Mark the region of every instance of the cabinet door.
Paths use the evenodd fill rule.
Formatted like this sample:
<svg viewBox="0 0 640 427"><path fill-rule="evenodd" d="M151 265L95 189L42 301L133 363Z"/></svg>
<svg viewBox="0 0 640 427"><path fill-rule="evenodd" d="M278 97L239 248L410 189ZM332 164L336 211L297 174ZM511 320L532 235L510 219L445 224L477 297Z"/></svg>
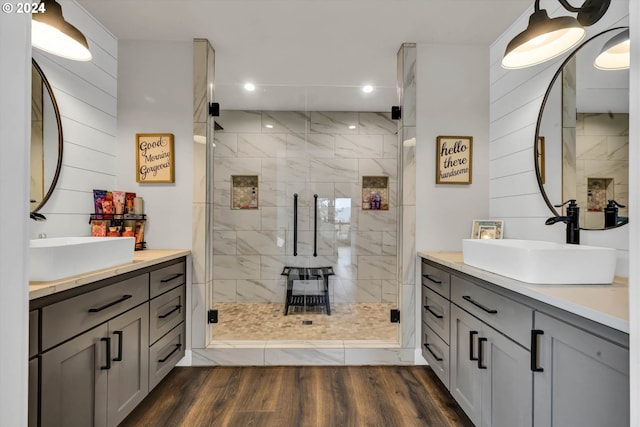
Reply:
<svg viewBox="0 0 640 427"><path fill-rule="evenodd" d="M64 427L106 427L107 423L106 399L107 393L107 372L106 368L109 362L107 358L109 342L103 339L107 334L107 325L103 324L43 354L41 358L41 426Z"/></svg>
<svg viewBox="0 0 640 427"><path fill-rule="evenodd" d="M38 417L38 371L39 361L37 357L29 361L28 382L28 427L37 427Z"/></svg>
<svg viewBox="0 0 640 427"><path fill-rule="evenodd" d="M532 425L532 373L530 369L530 352L484 323L478 342L478 368L482 370L482 427L508 427L512 426L525 427Z"/></svg>
<svg viewBox="0 0 640 427"><path fill-rule="evenodd" d="M108 324L112 345L111 360L111 368L108 372L108 388L107 414L108 426L117 426L144 398L148 392L148 379L149 305L146 303L111 320Z"/></svg>
<svg viewBox="0 0 640 427"><path fill-rule="evenodd" d="M629 353L627 349L569 324L543 314L535 312L535 328L544 331L539 338L538 366L544 370L533 374L534 393L534 427L565 427L569 426L592 427L606 427L629 426Z"/></svg>
<svg viewBox="0 0 640 427"><path fill-rule="evenodd" d="M451 323L450 328L451 332L450 363L450 390L451 394L474 424L479 427L481 421L481 391L482 370L478 369L478 350L477 346L478 338L482 328L482 324L479 320L452 304L451 309Z"/></svg>

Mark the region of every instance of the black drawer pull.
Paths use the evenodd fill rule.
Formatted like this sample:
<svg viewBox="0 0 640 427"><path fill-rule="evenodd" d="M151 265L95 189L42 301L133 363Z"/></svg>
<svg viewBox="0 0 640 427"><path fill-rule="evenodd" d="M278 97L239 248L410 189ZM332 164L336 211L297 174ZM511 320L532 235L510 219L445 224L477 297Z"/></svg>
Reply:
<svg viewBox="0 0 640 427"><path fill-rule="evenodd" d="M114 334L118 336L118 355L113 359L111 360L116 361L122 361L123 338L123 331L114 331Z"/></svg>
<svg viewBox="0 0 640 427"><path fill-rule="evenodd" d="M478 331L470 331L469 334L469 357L470 361L476 361L479 359L478 358L474 356L474 338L477 334L478 336Z"/></svg>
<svg viewBox="0 0 640 427"><path fill-rule="evenodd" d="M171 356L181 348L182 344L176 344L174 349L164 358L158 360L158 363L163 363L167 361Z"/></svg>
<svg viewBox="0 0 640 427"><path fill-rule="evenodd" d="M110 370L111 368L111 338L109 337L104 337L99 340L106 343L106 365L99 368L102 370Z"/></svg>
<svg viewBox="0 0 640 427"><path fill-rule="evenodd" d="M90 313L94 313L99 312L113 306L131 298L132 298L132 295L123 295L121 298L113 302L107 304L103 306L96 308L91 308L87 311Z"/></svg>
<svg viewBox="0 0 640 427"><path fill-rule="evenodd" d="M467 301L478 307L484 311L490 314L496 314L499 312L498 311L494 309L490 309L479 303L475 301L469 296L463 296L462 298Z"/></svg>
<svg viewBox="0 0 640 427"><path fill-rule="evenodd" d="M443 319L445 317L442 315L440 315L434 312L430 307L431 306L425 305L424 308L435 317L439 319Z"/></svg>
<svg viewBox="0 0 640 427"><path fill-rule="evenodd" d="M165 279L160 280L161 283L167 283L174 280L175 279L184 275L183 273L177 273Z"/></svg>
<svg viewBox="0 0 640 427"><path fill-rule="evenodd" d="M425 343L424 346L429 352L436 360L437 361L443 361L443 358L438 356L431 350L430 345L431 344Z"/></svg>
<svg viewBox="0 0 640 427"><path fill-rule="evenodd" d="M484 349L483 342L487 342L487 338L481 337L483 338L478 338L478 361L477 366L478 364L478 369L487 369L487 366L482 364L484 361Z"/></svg>
<svg viewBox="0 0 640 427"><path fill-rule="evenodd" d="M434 278L430 275L428 274L426 274L422 276L434 283L438 284L442 284L442 281Z"/></svg>
<svg viewBox="0 0 640 427"><path fill-rule="evenodd" d="M543 335L545 331L539 330L531 330L531 362L530 360L531 367L531 371L536 372L544 372L544 369L538 365L538 336Z"/></svg>
<svg viewBox="0 0 640 427"><path fill-rule="evenodd" d="M158 316L159 319L163 319L169 316L173 313L180 310L182 306L183 305L176 305L173 309L166 313Z"/></svg>

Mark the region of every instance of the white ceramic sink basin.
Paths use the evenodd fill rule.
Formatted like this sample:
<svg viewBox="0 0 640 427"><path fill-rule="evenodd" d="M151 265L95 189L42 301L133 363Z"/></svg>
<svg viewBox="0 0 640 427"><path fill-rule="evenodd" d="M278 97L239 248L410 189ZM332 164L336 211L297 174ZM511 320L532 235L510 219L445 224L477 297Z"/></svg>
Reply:
<svg viewBox="0 0 640 427"><path fill-rule="evenodd" d="M525 282L539 284L611 284L614 278L616 263L616 249L592 246L552 243L554 242L511 239L484 240L480 239L463 239L463 255L464 263L491 272Z"/></svg>
<svg viewBox="0 0 640 427"><path fill-rule="evenodd" d="M102 269L133 261L135 238L131 237L63 237L59 238L35 239L30 241L30 281L51 281L96 270Z"/></svg>

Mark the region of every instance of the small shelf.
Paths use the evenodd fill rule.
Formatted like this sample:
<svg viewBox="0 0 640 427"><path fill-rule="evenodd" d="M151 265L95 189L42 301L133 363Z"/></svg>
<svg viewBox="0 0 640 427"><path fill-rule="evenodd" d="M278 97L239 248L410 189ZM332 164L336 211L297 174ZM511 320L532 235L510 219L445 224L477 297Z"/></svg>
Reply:
<svg viewBox="0 0 640 427"><path fill-rule="evenodd" d="M389 176L362 176L362 210L389 210Z"/></svg>
<svg viewBox="0 0 640 427"><path fill-rule="evenodd" d="M258 200L258 175L231 175L231 209L235 210L256 209L259 207Z"/></svg>
<svg viewBox="0 0 640 427"><path fill-rule="evenodd" d="M91 235L98 237L122 237L126 229L130 227L134 237L136 238L135 247L135 251L146 249L146 243L144 240L144 231L147 218L145 214L95 214L90 214L89 222L91 225ZM110 236L110 229L114 229L118 236Z"/></svg>

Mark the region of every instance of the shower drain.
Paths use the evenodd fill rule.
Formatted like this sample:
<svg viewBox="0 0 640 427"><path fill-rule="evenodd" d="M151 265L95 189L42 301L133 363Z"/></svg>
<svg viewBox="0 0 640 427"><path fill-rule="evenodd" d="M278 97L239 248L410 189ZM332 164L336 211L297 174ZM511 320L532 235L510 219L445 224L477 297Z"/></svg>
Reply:
<svg viewBox="0 0 640 427"><path fill-rule="evenodd" d="M313 322L310 320L303 320L302 323L304 325L312 325Z"/></svg>

